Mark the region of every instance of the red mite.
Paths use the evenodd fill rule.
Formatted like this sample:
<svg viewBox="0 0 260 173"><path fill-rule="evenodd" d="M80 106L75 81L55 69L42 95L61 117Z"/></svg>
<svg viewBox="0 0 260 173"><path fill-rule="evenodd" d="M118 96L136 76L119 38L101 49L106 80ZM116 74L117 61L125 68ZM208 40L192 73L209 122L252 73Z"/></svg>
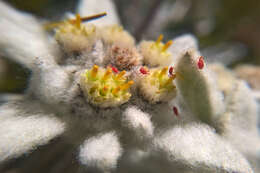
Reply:
<svg viewBox="0 0 260 173"><path fill-rule="evenodd" d="M112 66L111 67L111 68L114 73L118 73L119 72L117 68Z"/></svg>
<svg viewBox="0 0 260 173"><path fill-rule="evenodd" d="M197 64L199 69L203 69L204 65L204 61L203 56L200 56Z"/></svg>
<svg viewBox="0 0 260 173"><path fill-rule="evenodd" d="M173 69L175 68L171 67L169 69L169 73L172 77L173 73Z"/></svg>
<svg viewBox="0 0 260 173"><path fill-rule="evenodd" d="M148 74L148 70L146 68L142 67L139 69L140 73L141 73L145 75L146 74Z"/></svg>
<svg viewBox="0 0 260 173"><path fill-rule="evenodd" d="M173 111L176 116L180 115L179 114L177 107L173 106Z"/></svg>

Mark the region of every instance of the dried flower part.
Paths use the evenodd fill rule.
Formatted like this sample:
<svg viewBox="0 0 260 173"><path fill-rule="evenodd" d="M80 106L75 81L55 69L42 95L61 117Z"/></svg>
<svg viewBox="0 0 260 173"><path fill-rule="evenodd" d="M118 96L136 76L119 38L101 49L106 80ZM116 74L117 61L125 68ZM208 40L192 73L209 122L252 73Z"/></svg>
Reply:
<svg viewBox="0 0 260 173"><path fill-rule="evenodd" d="M112 107L120 105L128 101L131 96L130 92L129 91L130 86L135 82L131 81L128 81L126 77L125 76L126 71L122 71L116 74L113 71L111 67L107 67L106 69L98 67L99 66L95 65L90 70L86 70L85 73L82 74L80 82L80 86L83 91L84 94L90 103L100 107Z"/></svg>
<svg viewBox="0 0 260 173"><path fill-rule="evenodd" d="M168 67L166 67L162 68L150 69L148 74L142 76L141 80L140 81L140 92L146 100L147 100L151 103L155 103L161 101L168 101L176 96L176 87L173 83L174 78L175 80L176 75L173 75L169 76L168 73Z"/></svg>
<svg viewBox="0 0 260 173"><path fill-rule="evenodd" d="M111 25L109 26L100 28L100 33L102 38L105 43L110 45L115 44L127 46L131 46L130 47L135 45L135 40L128 32L124 30L122 26L115 25Z"/></svg>
<svg viewBox="0 0 260 173"><path fill-rule="evenodd" d="M130 70L132 67L140 65L142 62L142 56L140 55L135 47L126 47L118 45L113 45L110 49L109 47L107 58L108 63L111 64L116 67L120 70Z"/></svg>
<svg viewBox="0 0 260 173"><path fill-rule="evenodd" d="M164 66L170 64L172 58L172 54L168 51L168 48L171 46L172 42L171 40L166 43L165 44L161 42L163 38L163 35L160 35L157 40L158 41L142 41L140 45L140 51L144 58L144 63L152 67L159 66Z"/></svg>
<svg viewBox="0 0 260 173"><path fill-rule="evenodd" d="M56 32L55 37L58 43L59 43L66 53L69 53L78 52L86 50L90 50L95 41L97 36L96 31L96 27L93 25L82 25L81 21L82 21L81 17L78 15L76 15L76 19L74 20L68 20L64 22L59 24Z"/></svg>

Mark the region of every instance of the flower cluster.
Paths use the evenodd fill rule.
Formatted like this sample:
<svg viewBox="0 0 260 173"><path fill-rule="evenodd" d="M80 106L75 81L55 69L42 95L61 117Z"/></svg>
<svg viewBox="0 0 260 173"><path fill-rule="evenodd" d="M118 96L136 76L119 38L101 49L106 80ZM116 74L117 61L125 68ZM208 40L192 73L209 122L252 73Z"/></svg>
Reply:
<svg viewBox="0 0 260 173"><path fill-rule="evenodd" d="M20 156L31 151L41 145L47 144L50 140L62 134L62 139L69 142L73 148L78 147L78 159L87 172L156 172L177 172L181 173L194 172L210 173L215 172L223 173L229 172L254 173L249 163L254 165L259 157L256 152L260 147L260 141L258 137L257 120L258 105L250 88L242 81L233 76L231 72L219 65L209 65L199 52L196 39L188 34L164 43L162 34L156 41L142 41L137 44L132 36L120 26L119 21L110 0L83 0L82 4L83 10L78 10L82 16L91 13L96 13L96 9L101 9L108 12L108 16L97 21L95 25L83 22L103 16L104 12L95 16L82 17L78 15L74 18L59 22L48 24L48 28L55 28L55 37L50 37L43 29L42 25L32 16L16 11L0 0L0 33L5 33L0 36L0 49L4 56L12 58L31 69L32 73L30 84L23 97L0 105L0 162ZM63 163L54 168L55 172L61 172L66 170ZM40 172L29 167L29 172ZM65 158L66 163L72 159ZM76 154L65 154L66 157ZM56 171L62 166L62 171Z"/></svg>
<svg viewBox="0 0 260 173"><path fill-rule="evenodd" d="M91 69L87 69L82 75L80 83L81 88L88 101L93 104L100 107L112 107L120 105L128 101L132 95L128 90L135 80L143 98L151 103L156 103L162 101L168 101L176 96L176 88L173 82L176 76L172 71L168 73L168 67L161 67L164 65L169 65L172 55L168 50L167 50L173 41L169 41L165 44L162 43L163 35L160 35L156 42L150 41L143 41L136 49L135 42L132 36L120 26L114 25L102 28L93 27L92 29L82 24L82 18L76 14L76 18L60 23L56 23L57 30L56 31L55 37L61 48L65 49L65 52L72 52L76 51L80 54L88 54L91 50L94 44L93 40L101 39L105 46L106 51L104 61L100 68L96 65L92 65ZM145 67L149 74L140 73L136 73L136 70L142 71L144 63L149 67ZM111 67L116 68L123 71L118 74L114 74ZM123 75L127 72L128 74L128 78L133 78L129 82ZM104 65L108 65L106 71Z"/></svg>

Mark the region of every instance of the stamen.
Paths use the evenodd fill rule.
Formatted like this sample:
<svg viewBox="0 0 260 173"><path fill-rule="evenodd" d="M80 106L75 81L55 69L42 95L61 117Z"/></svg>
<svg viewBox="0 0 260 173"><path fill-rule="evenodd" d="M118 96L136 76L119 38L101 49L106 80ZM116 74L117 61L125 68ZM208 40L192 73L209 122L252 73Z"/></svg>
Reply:
<svg viewBox="0 0 260 173"><path fill-rule="evenodd" d="M101 89L100 94L104 96L107 94L108 88L109 87L105 86Z"/></svg>
<svg viewBox="0 0 260 173"><path fill-rule="evenodd" d="M161 33L160 35L156 41L156 42L154 43L158 45L163 39L163 35Z"/></svg>
<svg viewBox="0 0 260 173"><path fill-rule="evenodd" d="M164 67L161 71L159 75L159 79L160 78L164 75L165 75L168 69L168 67Z"/></svg>
<svg viewBox="0 0 260 173"><path fill-rule="evenodd" d="M96 65L95 64L91 70L91 77L96 77L96 76L98 72L98 68L100 68Z"/></svg>
<svg viewBox="0 0 260 173"><path fill-rule="evenodd" d="M107 15L107 14L108 13L105 12L101 13L94 15L83 17L81 18L82 22L84 22L97 19L103 17Z"/></svg>
<svg viewBox="0 0 260 173"><path fill-rule="evenodd" d="M127 88L131 88L129 87L134 84L134 81L130 80L132 81L127 81L129 82L121 86L121 88L123 91L129 89Z"/></svg>
<svg viewBox="0 0 260 173"><path fill-rule="evenodd" d="M123 75L125 75L126 71L124 70L122 71L116 76L116 80L120 80L118 79L122 78Z"/></svg>
<svg viewBox="0 0 260 173"><path fill-rule="evenodd" d="M77 23L79 20L80 18L80 22L86 22L92 20L93 20L106 16L107 14L108 13L104 12L99 14L83 17L81 18L77 13L76 18L77 19L72 19L66 20L69 22L73 24L77 24L75 25L79 24ZM47 30L52 29L58 27L66 22L62 21L59 21L57 22L49 23L44 25L44 28Z"/></svg>
<svg viewBox="0 0 260 173"><path fill-rule="evenodd" d="M169 85L176 77L176 75L171 75L173 76L169 77L169 79L165 82L165 86Z"/></svg>
<svg viewBox="0 0 260 173"><path fill-rule="evenodd" d="M119 86L117 87L114 89L113 88L112 94L115 95L120 91L121 87Z"/></svg>
<svg viewBox="0 0 260 173"><path fill-rule="evenodd" d="M75 24L78 29L80 29L81 23L81 18L79 14L76 15Z"/></svg>
<svg viewBox="0 0 260 173"><path fill-rule="evenodd" d="M173 41L171 40L169 41L163 46L162 51L165 51L172 45Z"/></svg>
<svg viewBox="0 0 260 173"><path fill-rule="evenodd" d="M107 69L103 77L103 80L109 79L108 78L112 72L112 69L111 68L107 68Z"/></svg>

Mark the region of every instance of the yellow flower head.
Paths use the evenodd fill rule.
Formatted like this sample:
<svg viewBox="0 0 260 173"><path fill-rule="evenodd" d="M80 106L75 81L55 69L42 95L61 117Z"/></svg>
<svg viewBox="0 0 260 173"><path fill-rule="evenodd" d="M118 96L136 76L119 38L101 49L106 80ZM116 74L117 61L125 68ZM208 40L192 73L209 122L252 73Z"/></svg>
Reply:
<svg viewBox="0 0 260 173"><path fill-rule="evenodd" d="M87 97L88 101L97 106L102 107L112 107L120 105L128 101L131 96L130 92L129 91L130 86L135 82L131 81L128 81L126 77L125 76L126 71L123 71L115 73L111 67L107 67L106 69L99 67L95 64L90 70L86 70L85 73L83 73L81 77L80 86L83 91L84 95Z"/></svg>
<svg viewBox="0 0 260 173"><path fill-rule="evenodd" d="M155 103L161 101L167 101L175 97L176 95L176 87L173 83L173 79L174 80L176 76L175 74L169 75L168 72L168 67L166 67L162 68L150 69L148 73L144 75L140 82L140 90L145 99L149 101L151 103Z"/></svg>
<svg viewBox="0 0 260 173"><path fill-rule="evenodd" d="M61 45L65 52L70 53L88 50L91 48L95 41L97 36L96 31L96 27L93 25L83 25L82 22L86 18L81 18L79 14L77 14L75 19L70 19L63 22L59 22L51 24L49 25L57 28L56 31L55 37L58 43Z"/></svg>
<svg viewBox="0 0 260 173"><path fill-rule="evenodd" d="M163 35L160 35L157 40L158 41L145 41L141 42L140 46L140 50L144 58L144 63L148 65L153 67L158 66L163 66L169 64L171 61L172 55L168 50L168 49L172 44L172 40L171 40L166 43L165 44L161 42L163 38Z"/></svg>

